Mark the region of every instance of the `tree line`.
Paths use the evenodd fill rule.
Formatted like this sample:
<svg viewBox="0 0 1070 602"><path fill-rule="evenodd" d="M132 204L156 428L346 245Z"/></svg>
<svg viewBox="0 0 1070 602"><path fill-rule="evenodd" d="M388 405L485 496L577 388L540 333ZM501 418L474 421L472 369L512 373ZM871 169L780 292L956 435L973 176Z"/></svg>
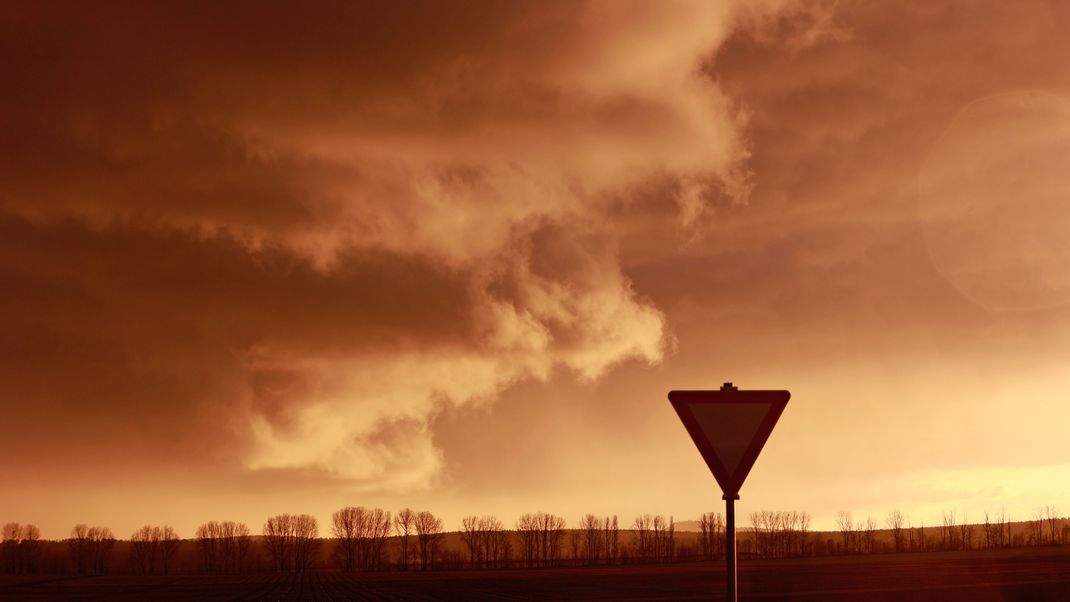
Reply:
<svg viewBox="0 0 1070 602"><path fill-rule="evenodd" d="M840 511L836 516L838 539L819 542L825 554L859 554L913 552L964 551L986 549L1033 547L1070 544L1070 521L1060 516L1056 506L1048 505L1036 509L1030 518L1016 523L1004 510L996 514L984 511L983 522L971 523L966 512L942 511L940 523L927 527L921 522L914 526L907 515L896 508L888 512L881 523L869 516L864 519L856 519L849 511Z"/></svg>
<svg viewBox="0 0 1070 602"><path fill-rule="evenodd" d="M691 560L717 560L723 558L725 523L722 513L703 513L697 522L697 531L680 532L672 516L642 514L626 525L615 516L583 515L570 529L564 517L546 512L525 513L510 527L494 516L466 515L455 533L446 533L443 520L430 512L404 508L395 514L380 508L348 506L333 513L327 532L322 539L316 517L305 514L281 514L268 518L257 535L246 524L230 521L208 521L197 528L192 539L182 540L171 526L142 526L120 545L126 556L111 558L119 541L108 527L77 524L63 542L44 542L36 525L7 523L0 530L0 571L11 574L29 574L47 571L99 574L123 568L137 574L173 574L181 557L181 570L217 574L238 574L256 571L294 572L331 566L344 571L413 570L427 571L442 568L469 568L540 567L672 562ZM738 527L740 557L773 558L853 554L950 551L1070 544L1070 523L1051 505L1037 509L1029 519L1014 524L1005 512L983 514L983 522L970 523L965 513L944 512L938 525L915 524L900 510L889 511L880 522L870 516L859 518L844 510L835 515L836 531L811 532L811 515L797 511L756 511L749 514L749 524ZM44 545L63 545L67 561L62 566L54 557L46 568L41 566Z"/></svg>
<svg viewBox="0 0 1070 602"><path fill-rule="evenodd" d="M41 545L40 530L32 524L22 525L16 522L11 522L4 525L0 531L0 565L2 572L10 574L29 574L36 573L38 569L38 558Z"/></svg>

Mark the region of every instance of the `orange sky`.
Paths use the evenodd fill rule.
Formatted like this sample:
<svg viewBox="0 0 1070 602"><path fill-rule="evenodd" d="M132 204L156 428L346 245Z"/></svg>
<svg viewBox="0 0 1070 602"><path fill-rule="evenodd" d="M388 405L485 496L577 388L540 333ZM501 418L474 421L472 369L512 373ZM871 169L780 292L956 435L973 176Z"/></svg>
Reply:
<svg viewBox="0 0 1070 602"><path fill-rule="evenodd" d="M688 520L721 504L714 482L665 398L671 388L790 388L793 398L742 492L741 514L761 508L808 510L823 529L840 508L881 516L894 506L931 525L948 509L978 520L985 508L1023 519L1044 503L1070 510L1066 398L1070 392L1070 79L1065 2L929 2L913 6L773 0L745 2L414 2L397 7L326 3L313 11L248 4L79 7L36 3L0 8L0 297L1 521L35 522L47 537L63 537L76 522L108 525L123 538L142 524L172 524L186 537L204 520L241 520L257 530L271 513L310 512L322 520L342 505L430 508L455 527L464 514L494 514L510 525L522 512L544 510L564 515L662 513Z"/></svg>

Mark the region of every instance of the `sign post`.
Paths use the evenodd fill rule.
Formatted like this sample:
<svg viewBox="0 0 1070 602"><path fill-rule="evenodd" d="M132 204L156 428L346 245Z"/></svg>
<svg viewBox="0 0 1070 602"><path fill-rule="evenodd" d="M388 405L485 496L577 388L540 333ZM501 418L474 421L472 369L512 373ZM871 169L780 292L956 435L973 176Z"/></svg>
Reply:
<svg viewBox="0 0 1070 602"><path fill-rule="evenodd" d="M740 390L730 383L726 383L718 390L671 391L668 396L672 405L721 488L726 505L726 523L725 540L727 595L729 602L737 602L737 575L734 501L739 499L739 490L791 396L787 390Z"/></svg>
<svg viewBox="0 0 1070 602"><path fill-rule="evenodd" d="M732 602L736 602L737 598L737 572L736 559L737 561L735 534L735 517L734 502L739 496L730 497L726 495L722 497L726 502L726 530L725 534L726 556L726 567L727 599Z"/></svg>

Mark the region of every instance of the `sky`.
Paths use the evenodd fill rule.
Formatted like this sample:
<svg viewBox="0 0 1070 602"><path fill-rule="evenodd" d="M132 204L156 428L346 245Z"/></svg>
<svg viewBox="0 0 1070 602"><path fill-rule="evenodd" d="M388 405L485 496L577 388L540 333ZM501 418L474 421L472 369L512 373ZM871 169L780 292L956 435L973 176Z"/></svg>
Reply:
<svg viewBox="0 0 1070 602"><path fill-rule="evenodd" d="M986 509L1026 520L1042 504L1070 512L1070 409L1070 74L1065 2L929 2L906 5L788 0L745 2L538 1L441 3L107 3L6 3L0 15L0 451L0 520L38 524L46 538L65 537L74 523L105 524L123 538L144 524L170 524L187 537L206 520L243 520L256 531L274 513L311 513L325 531L331 512L347 505L431 509L455 529L466 514L494 515L511 525L522 512L549 511L563 516L663 514L684 521L721 508L720 492L668 402L668 390L719 387L789 389L793 396L741 493L738 511L803 510L825 529L841 509L879 519L898 507L916 524L936 524L945 510L980 521Z"/></svg>

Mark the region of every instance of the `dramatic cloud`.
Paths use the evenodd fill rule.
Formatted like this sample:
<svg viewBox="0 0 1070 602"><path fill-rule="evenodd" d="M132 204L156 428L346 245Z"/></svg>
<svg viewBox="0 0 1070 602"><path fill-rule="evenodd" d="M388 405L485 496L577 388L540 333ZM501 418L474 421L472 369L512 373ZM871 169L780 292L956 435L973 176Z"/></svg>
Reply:
<svg viewBox="0 0 1070 602"><path fill-rule="evenodd" d="M954 240L933 241L928 202L948 202L960 210L971 195L935 196L924 185L945 183L924 169L927 162L979 171L938 142L967 107L998 92L1041 89L1070 99L1070 74L1057 59L1070 49L1058 26L1067 17L1063 3L1020 5L940 3L890 9L868 2L829 2L752 15L728 37L704 68L745 114L752 190L747 205L720 204L684 243L652 233L626 240L621 256L626 276L663 311L676 342L676 354L656 368L620 370L591 385L508 390L490 416L461 408L437 425L448 464L465 468L457 477L487 506L523 511L534 499L583 512L618 512L628 517L655 508L678 508L677 516L695 516L721 503L709 475L664 399L667 389L711 387L731 379L741 386L791 388L793 399L748 482L742 512L775 506L807 508L823 528L832 528L839 508L880 516L896 505L928 524L951 507L975 516L998 507L1023 517L1042 504L1066 505L1066 467L1056 465L1070 450L1058 430L1065 424L1070 306L1047 303L988 307L954 276L1001 272L1000 258L1024 259L1018 278L987 281L996 299L1013 300L1015 291L1059 298L1064 280L1066 204L1061 103L1043 102L1039 114L987 113L978 137L991 146L968 157L999 160L1008 140L1031 151L987 164L981 184L1000 182L1003 195L971 198L979 216L996 207L1001 219L957 224ZM1024 468L1046 476L1021 490L1005 475ZM503 450L508 459L485 459L487 449ZM961 261L947 274L936 268L949 259ZM999 126L1024 134L1000 140Z"/></svg>
<svg viewBox="0 0 1070 602"><path fill-rule="evenodd" d="M101 521L121 533L151 519L194 527L210 506L256 525L268 512L307 511L324 518L341 503L429 507L452 521L472 512L497 514L504 521L539 507L567 515L660 512L688 518L717 504L708 476L664 398L666 389L720 384L788 387L794 398L742 502L807 509L819 523L840 508L918 504L901 491L927 492L918 516L939 505L981 511L980 503L926 487L933 474L986 491L1013 466L1039 466L1070 453L1057 431L1065 420L1068 319L1064 200L1070 87L1067 3L933 2L892 7L859 1L643 2L533 1L273 4L43 3L0 10L0 397L3 467L20 485L4 498L20 522L39 522L50 536L62 536L72 520ZM1039 489L996 500L1021 514L1033 503L1068 503Z"/></svg>
<svg viewBox="0 0 1070 602"><path fill-rule="evenodd" d="M740 116L702 68L729 30L729 8L711 3L488 3L478 6L333 4L312 10L235 4L211 6L193 16L183 6L110 5L106 7L23 10L4 16L0 53L11 58L2 75L5 179L0 186L3 236L0 277L8 284L0 342L7 401L24 420L46 420L45 408L85 420L56 427L109 457L148 447L162 459L170 453L151 442L173 439L198 458L233 457L250 469L308 469L386 490L426 485L442 466L428 421L442 407L489 403L505 388L526 378L546 379L557 367L587 380L626 360L660 362L670 338L662 311L636 292L620 266L623 241L684 231L716 206L744 201L749 188Z"/></svg>

